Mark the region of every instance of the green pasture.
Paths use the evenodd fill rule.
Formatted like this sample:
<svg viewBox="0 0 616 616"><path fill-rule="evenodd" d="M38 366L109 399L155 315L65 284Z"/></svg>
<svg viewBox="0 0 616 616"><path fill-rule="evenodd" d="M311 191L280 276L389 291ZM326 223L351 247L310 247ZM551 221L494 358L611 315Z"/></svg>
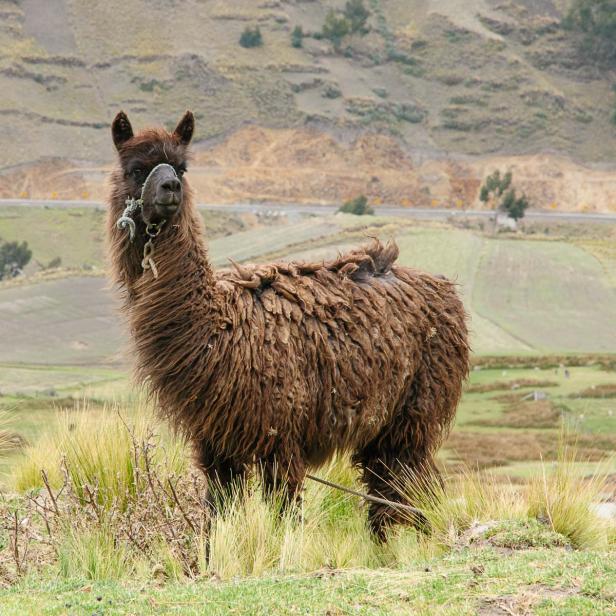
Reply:
<svg viewBox="0 0 616 616"><path fill-rule="evenodd" d="M33 576L0 592L3 616L15 616L27 613L46 615L83 614L152 614L208 615L249 614L257 616L304 614L342 615L355 614L364 616L453 614L457 615L531 613L540 616L606 615L615 614L616 570L613 552L571 551L561 548L510 551L505 555L501 549L464 547L444 557L398 569L360 570L323 570L307 575L289 575L221 582L215 579L184 583L146 584L125 580L118 582L90 582L86 580L62 580Z"/></svg>

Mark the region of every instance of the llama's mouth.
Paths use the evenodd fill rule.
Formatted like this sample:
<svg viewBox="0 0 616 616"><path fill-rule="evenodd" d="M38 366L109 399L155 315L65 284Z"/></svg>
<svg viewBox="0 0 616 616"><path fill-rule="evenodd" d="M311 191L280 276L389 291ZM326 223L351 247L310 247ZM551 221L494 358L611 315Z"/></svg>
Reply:
<svg viewBox="0 0 616 616"><path fill-rule="evenodd" d="M159 216L166 217L171 216L176 213L179 208L179 203L171 203L167 204L159 203L155 203L154 208L156 212Z"/></svg>

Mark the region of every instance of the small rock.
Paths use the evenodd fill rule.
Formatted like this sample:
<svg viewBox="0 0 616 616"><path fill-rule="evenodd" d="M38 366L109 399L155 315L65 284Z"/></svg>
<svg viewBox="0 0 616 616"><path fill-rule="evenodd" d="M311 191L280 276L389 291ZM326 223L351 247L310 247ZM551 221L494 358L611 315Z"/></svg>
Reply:
<svg viewBox="0 0 616 616"><path fill-rule="evenodd" d="M592 508L598 517L602 519L611 520L616 520L616 503L612 502L605 502L601 503L596 503L592 505Z"/></svg>

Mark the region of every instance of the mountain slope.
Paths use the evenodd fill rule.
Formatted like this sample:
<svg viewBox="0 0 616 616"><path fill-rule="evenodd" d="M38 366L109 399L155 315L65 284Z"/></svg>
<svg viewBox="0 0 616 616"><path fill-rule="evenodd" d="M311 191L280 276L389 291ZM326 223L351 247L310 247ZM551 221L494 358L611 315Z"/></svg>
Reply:
<svg viewBox="0 0 616 616"><path fill-rule="evenodd" d="M0 0L0 124L3 133L0 168L48 157L109 161L112 155L107 126L114 113L122 107L140 124L162 121L170 125L187 106L197 111L201 139L230 133L246 123L283 128L310 125L347 134L370 129L390 132L408 147L431 156L453 153L474 155L531 153L552 149L584 161L609 161L612 154L610 117L612 76L584 63L577 55L575 37L558 27L564 3L550 0L501 3L484 0L368 0L370 33L346 37L337 53L328 41L305 38L301 50L290 46L290 30L300 24L306 33L319 31L330 7L342 8L344 1L191 0L88 3L72 0ZM258 23L265 41L261 48L244 49L237 43L243 28Z"/></svg>

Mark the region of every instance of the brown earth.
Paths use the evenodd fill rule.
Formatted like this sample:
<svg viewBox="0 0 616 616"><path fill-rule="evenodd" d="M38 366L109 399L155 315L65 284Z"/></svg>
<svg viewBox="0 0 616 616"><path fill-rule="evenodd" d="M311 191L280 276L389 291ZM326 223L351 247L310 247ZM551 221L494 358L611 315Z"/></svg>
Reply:
<svg viewBox="0 0 616 616"><path fill-rule="evenodd" d="M191 174L201 202L253 201L335 203L364 192L373 203L460 208L478 207L477 193L481 180L496 168L513 170L515 182L537 208L602 212L616 209L616 168L613 157L614 67L600 67L581 50L582 35L561 28L567 4L562 0L496 2L492 0L369 0L368 33L346 36L339 50L318 36L330 8L342 9L345 0L267 0L177 0L172 3L146 1L90 3L73 0L31 0L0 0L0 197L101 199L105 192L104 178L114 157L108 125L121 107L138 127L160 122L172 127L188 106L196 112L198 149ZM244 50L238 43L244 27L259 24L264 45ZM299 24L307 34L300 48L291 46L291 31Z"/></svg>
<svg viewBox="0 0 616 616"><path fill-rule="evenodd" d="M422 160L394 137L377 133L364 133L349 141L315 129L270 129L248 126L233 133L224 140L198 146L189 173L199 201L204 203L277 202L336 204L359 194L366 194L373 205L388 204L415 207L482 208L478 194L483 178L496 169L512 169L517 188L529 196L533 207L550 210L589 211L603 212L616 211L616 172L577 164L555 155L545 155ZM103 200L106 194L106 179L111 167L57 159L9 168L0 174L0 198L65 199Z"/></svg>
<svg viewBox="0 0 616 616"><path fill-rule="evenodd" d="M558 407L548 400L529 401L525 402L517 400L509 400L506 404L504 411L500 416L494 418L477 420L468 423L473 426L494 427L524 429L540 429L557 428L562 420L562 411Z"/></svg>
<svg viewBox="0 0 616 616"><path fill-rule="evenodd" d="M483 384L478 384L470 386L466 389L466 393L485 393L494 391L509 390L531 387L553 387L559 385L556 382L547 380L533 379L519 379L511 381L499 381Z"/></svg>
<svg viewBox="0 0 616 616"><path fill-rule="evenodd" d="M528 432L523 432L512 429L504 429L497 432L486 432L459 430L453 432L443 446L453 454L447 464L454 465L462 463L467 467L482 469L504 466L510 463L532 460L556 460L558 455L559 441L558 437L553 431L547 430ZM583 434L585 435L573 435L567 438L567 443L575 447L580 461L598 462L610 456L616 446L616 435Z"/></svg>

